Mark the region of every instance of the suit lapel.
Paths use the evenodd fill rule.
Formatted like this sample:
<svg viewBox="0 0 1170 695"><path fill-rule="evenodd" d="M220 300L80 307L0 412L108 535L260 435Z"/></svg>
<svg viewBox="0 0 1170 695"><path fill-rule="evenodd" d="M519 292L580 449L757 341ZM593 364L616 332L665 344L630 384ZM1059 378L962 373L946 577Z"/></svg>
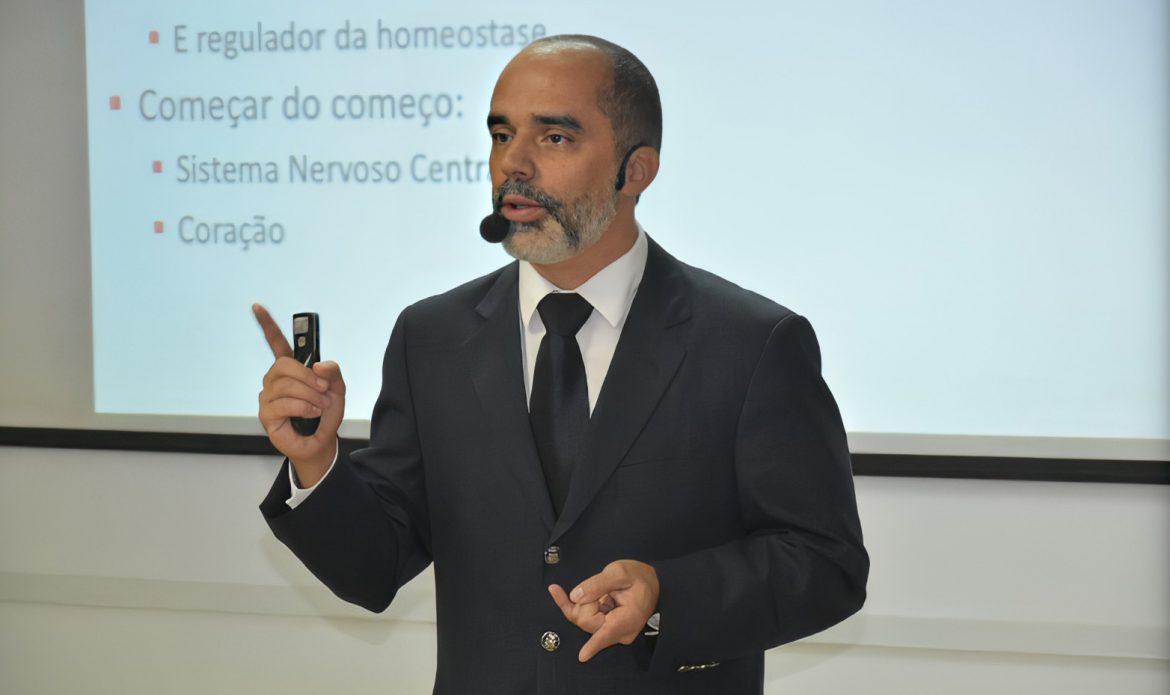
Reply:
<svg viewBox="0 0 1170 695"><path fill-rule="evenodd" d="M554 514L530 426L523 376L518 303L517 266L513 264L504 270L476 308L484 323L468 344L474 363L472 378L488 428L500 438L508 470L515 475L526 490L525 499L534 500L541 519L550 530L553 526Z"/></svg>
<svg viewBox="0 0 1170 695"><path fill-rule="evenodd" d="M649 246L646 267L590 421L587 454L575 467L565 506L553 529L550 542L554 542L575 522L616 468L648 421L682 361L686 351L675 328L690 318L690 307L681 278L678 262L649 239Z"/></svg>

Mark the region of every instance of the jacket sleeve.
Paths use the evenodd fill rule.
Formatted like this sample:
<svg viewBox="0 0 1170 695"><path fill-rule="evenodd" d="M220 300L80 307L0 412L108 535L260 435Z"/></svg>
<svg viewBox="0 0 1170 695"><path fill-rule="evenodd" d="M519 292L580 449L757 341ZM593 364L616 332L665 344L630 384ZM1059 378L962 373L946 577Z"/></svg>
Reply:
<svg viewBox="0 0 1170 695"><path fill-rule="evenodd" d="M820 373L820 351L811 325L802 317L791 314L774 325L751 378L737 426L734 459L744 538L680 557L652 563L659 576L661 627L649 669L656 672L676 671L680 666L728 661L818 632L848 617L863 605L869 565L858 519L848 447L838 408Z"/></svg>
<svg viewBox="0 0 1170 695"><path fill-rule="evenodd" d="M385 610L401 586L422 571L431 561L429 520L424 476L408 378L405 334L407 310L401 315L393 331L384 359L382 388L371 419L370 447L341 457L309 498L291 510L285 502L290 494L286 462L260 508L275 536L292 550L308 569L340 598L376 612Z"/></svg>

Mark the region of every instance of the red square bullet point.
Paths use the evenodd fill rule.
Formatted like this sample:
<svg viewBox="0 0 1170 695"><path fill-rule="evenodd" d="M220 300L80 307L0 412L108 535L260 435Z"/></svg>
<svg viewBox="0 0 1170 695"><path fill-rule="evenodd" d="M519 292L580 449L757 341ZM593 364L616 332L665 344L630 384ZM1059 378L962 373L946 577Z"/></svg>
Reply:
<svg viewBox="0 0 1170 695"><path fill-rule="evenodd" d="M159 35L158 31L149 31L149 42L152 44L159 44Z"/></svg>
<svg viewBox="0 0 1170 695"><path fill-rule="evenodd" d="M163 233L164 229L164 225L162 221L154 221L154 232L157 234Z"/></svg>
<svg viewBox="0 0 1170 695"><path fill-rule="evenodd" d="M120 110L121 106L121 101L119 96L111 96L109 101L111 110Z"/></svg>
<svg viewBox="0 0 1170 695"><path fill-rule="evenodd" d="M158 160L154 160L152 164L152 171L155 173L162 173L162 162Z"/></svg>

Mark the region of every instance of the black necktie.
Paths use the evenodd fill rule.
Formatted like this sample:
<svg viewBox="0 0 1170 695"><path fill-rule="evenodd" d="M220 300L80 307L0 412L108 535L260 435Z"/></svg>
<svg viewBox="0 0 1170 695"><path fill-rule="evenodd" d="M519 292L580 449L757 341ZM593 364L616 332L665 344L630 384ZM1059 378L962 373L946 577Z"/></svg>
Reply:
<svg viewBox="0 0 1170 695"><path fill-rule="evenodd" d="M537 308L547 331L540 344L535 365L530 403L530 418L546 481L555 510L559 517L565 501L574 464L583 450L589 417L588 392L583 360L575 335L593 312L593 307L580 295L569 293L554 293L544 296Z"/></svg>

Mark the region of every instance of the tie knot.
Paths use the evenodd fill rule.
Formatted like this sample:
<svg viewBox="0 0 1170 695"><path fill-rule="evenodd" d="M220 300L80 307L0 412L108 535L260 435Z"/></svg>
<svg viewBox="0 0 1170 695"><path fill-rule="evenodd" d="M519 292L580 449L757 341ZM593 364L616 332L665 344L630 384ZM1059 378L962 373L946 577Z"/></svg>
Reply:
<svg viewBox="0 0 1170 695"><path fill-rule="evenodd" d="M550 293L539 302L537 309L548 333L564 336L575 336L592 313L593 307L587 300L575 293Z"/></svg>

